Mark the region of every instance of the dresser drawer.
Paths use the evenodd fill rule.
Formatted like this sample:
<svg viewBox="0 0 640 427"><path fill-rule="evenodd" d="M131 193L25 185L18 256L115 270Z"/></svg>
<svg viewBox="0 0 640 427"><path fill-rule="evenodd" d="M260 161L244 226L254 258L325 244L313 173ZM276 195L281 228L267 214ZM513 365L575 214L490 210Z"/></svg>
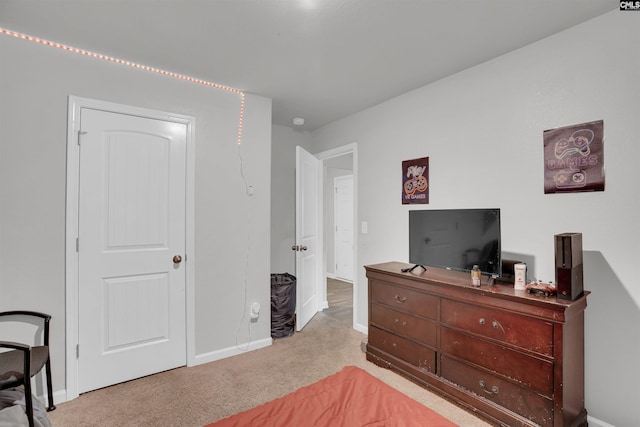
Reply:
<svg viewBox="0 0 640 427"><path fill-rule="evenodd" d="M418 367L424 371L434 373L436 368L436 357L435 350L382 330L370 325L368 333L368 345L385 352Z"/></svg>
<svg viewBox="0 0 640 427"><path fill-rule="evenodd" d="M371 281L371 293L370 297L372 302L377 302L386 305L421 316L433 319L437 319L439 298L431 295L392 285L384 282Z"/></svg>
<svg viewBox="0 0 640 427"><path fill-rule="evenodd" d="M482 397L525 417L542 426L553 426L553 401L538 394L526 388L522 387L481 370L460 362L443 356L441 360L441 373L443 377Z"/></svg>
<svg viewBox="0 0 640 427"><path fill-rule="evenodd" d="M482 340L449 328L443 327L441 331L441 348L443 353L468 361L509 378L546 396L553 396L553 364L549 361L522 353L506 347Z"/></svg>
<svg viewBox="0 0 640 427"><path fill-rule="evenodd" d="M371 322L377 326L395 333L434 347L436 346L437 328L437 324L435 321L421 318L377 304L371 304Z"/></svg>
<svg viewBox="0 0 640 427"><path fill-rule="evenodd" d="M441 323L498 340L533 351L546 356L553 356L553 327L551 323L525 316L469 304L443 299L441 303Z"/></svg>

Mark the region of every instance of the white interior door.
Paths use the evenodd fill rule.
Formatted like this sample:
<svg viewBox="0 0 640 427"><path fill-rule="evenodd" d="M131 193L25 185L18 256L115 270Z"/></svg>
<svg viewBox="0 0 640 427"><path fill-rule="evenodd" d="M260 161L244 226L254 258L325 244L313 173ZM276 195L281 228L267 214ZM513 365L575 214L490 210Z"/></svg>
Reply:
<svg viewBox="0 0 640 427"><path fill-rule="evenodd" d="M78 317L78 392L83 392L184 365L186 360L185 293L185 266L186 146L187 130L185 124L83 108L80 115L80 170L78 228Z"/></svg>
<svg viewBox="0 0 640 427"><path fill-rule="evenodd" d="M297 304L297 317L296 324L299 332L318 311L320 306L319 290L320 278L321 247L322 243L320 226L321 162L314 156L298 146L296 150L296 228L295 232L296 240L293 248L296 252L296 268L297 286L296 290Z"/></svg>
<svg viewBox="0 0 640 427"><path fill-rule="evenodd" d="M339 176L334 179L335 239L335 273L337 278L351 282L353 281L354 271L354 259L353 255L354 251L353 207L354 203L353 196L353 175Z"/></svg>

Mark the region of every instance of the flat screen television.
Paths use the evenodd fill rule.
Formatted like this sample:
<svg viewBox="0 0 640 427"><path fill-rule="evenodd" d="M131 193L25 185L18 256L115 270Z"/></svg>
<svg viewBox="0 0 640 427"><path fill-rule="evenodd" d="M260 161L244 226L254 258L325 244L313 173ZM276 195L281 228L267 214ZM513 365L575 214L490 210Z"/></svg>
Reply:
<svg viewBox="0 0 640 427"><path fill-rule="evenodd" d="M409 263L426 267L430 266L460 271L470 271L474 265L478 265L482 273L498 277L501 273L501 242L500 209L458 209L436 210L415 210L409 211Z"/></svg>

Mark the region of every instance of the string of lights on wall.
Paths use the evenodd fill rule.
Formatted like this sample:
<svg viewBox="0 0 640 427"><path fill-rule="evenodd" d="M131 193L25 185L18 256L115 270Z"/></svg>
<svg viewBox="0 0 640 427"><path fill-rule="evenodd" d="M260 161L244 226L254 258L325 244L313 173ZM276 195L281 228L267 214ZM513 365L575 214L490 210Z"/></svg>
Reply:
<svg viewBox="0 0 640 427"><path fill-rule="evenodd" d="M245 102L245 93L241 90L196 78L168 71L105 55L69 46L17 32L5 29L0 27L0 33L40 44L91 57L143 70L174 78L233 93L240 95L241 99L239 111L238 127L237 144L240 145L242 141L243 121Z"/></svg>

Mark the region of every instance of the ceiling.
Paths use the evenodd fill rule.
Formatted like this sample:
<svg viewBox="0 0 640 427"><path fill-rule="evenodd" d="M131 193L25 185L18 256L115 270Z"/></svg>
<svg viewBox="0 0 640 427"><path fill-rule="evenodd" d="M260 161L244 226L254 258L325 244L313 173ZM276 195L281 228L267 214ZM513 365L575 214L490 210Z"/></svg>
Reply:
<svg viewBox="0 0 640 427"><path fill-rule="evenodd" d="M273 99L273 124L292 126L292 117L305 117L304 130L312 130L346 116L491 59L618 8L619 0L90 0L0 0L0 27L83 49L209 81Z"/></svg>

